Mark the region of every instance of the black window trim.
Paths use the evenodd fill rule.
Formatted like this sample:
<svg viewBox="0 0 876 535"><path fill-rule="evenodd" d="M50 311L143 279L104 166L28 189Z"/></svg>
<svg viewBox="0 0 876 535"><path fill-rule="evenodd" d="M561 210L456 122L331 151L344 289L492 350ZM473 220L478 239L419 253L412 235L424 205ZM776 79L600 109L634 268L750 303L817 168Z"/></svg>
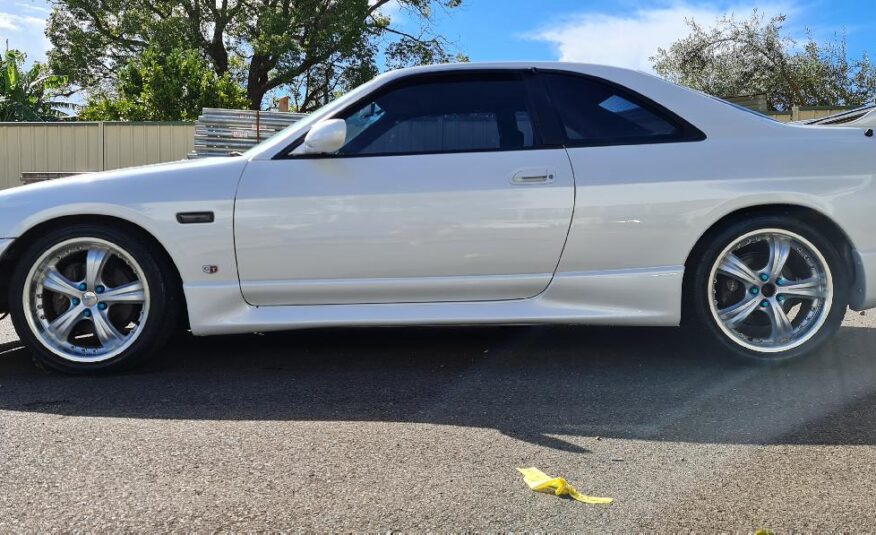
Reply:
<svg viewBox="0 0 876 535"><path fill-rule="evenodd" d="M529 68L493 69L476 69L450 70L411 74L388 83L360 98L325 119L338 118L361 107L369 101L397 88L406 85L418 83L431 78L466 78L479 75L503 75L507 77L516 78L522 83L524 95L532 123L533 135L533 146L527 147L481 149L465 149L371 154L291 154L295 149L302 144L309 130L303 133L271 159L278 160L361 158L388 157L479 153L563 149L562 143L546 144L542 142L544 136L540 126L543 122L539 114L544 112L531 95L533 86L527 80L534 78L535 69Z"/></svg>
<svg viewBox="0 0 876 535"><path fill-rule="evenodd" d="M449 70L410 74L388 83L372 92L365 95L325 119L337 118L360 107L369 101L401 86L419 82L431 78L463 78L480 75L497 75L516 76L523 84L525 96L531 117L533 130L533 145L529 147L448 150L369 154L291 154L303 142L309 129L276 154L272 159L279 160L392 157L449 154L483 153L597 147L647 145L670 143L700 142L708 139L704 132L676 113L650 98L623 85L594 75L569 70L531 67L533 68L500 68ZM631 97L632 101L645 104L679 127L680 132L671 136L611 139L592 141L573 141L569 140L552 100L552 96L542 74L556 74L584 78L607 86L617 91L619 95Z"/></svg>
<svg viewBox="0 0 876 535"><path fill-rule="evenodd" d="M555 118L551 123L552 130L549 135L554 139L561 139L565 148L609 147L614 146L625 146L696 142L704 141L708 138L704 132L682 117L668 108L648 97L621 84L590 74L558 69L534 68L537 74L553 74L584 78L609 87L617 92L620 97L628 97L632 103L641 103L650 108L677 127L680 132L671 135L631 137L599 140L587 140L575 141L569 139L561 120L557 108L553 103L553 97L543 76L537 77L550 105L550 111Z"/></svg>

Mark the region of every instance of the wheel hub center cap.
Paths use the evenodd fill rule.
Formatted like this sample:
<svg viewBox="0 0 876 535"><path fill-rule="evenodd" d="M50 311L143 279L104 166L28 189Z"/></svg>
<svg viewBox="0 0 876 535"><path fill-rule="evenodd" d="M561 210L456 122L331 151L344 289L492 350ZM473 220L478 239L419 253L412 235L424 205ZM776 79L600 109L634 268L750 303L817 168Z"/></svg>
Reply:
<svg viewBox="0 0 876 535"><path fill-rule="evenodd" d="M761 288L762 295L768 298L773 296L776 292L776 287L772 284L766 284Z"/></svg>
<svg viewBox="0 0 876 535"><path fill-rule="evenodd" d="M84 293L82 297L82 303L87 307L91 307L95 306L98 302L98 298L96 293L90 291Z"/></svg>

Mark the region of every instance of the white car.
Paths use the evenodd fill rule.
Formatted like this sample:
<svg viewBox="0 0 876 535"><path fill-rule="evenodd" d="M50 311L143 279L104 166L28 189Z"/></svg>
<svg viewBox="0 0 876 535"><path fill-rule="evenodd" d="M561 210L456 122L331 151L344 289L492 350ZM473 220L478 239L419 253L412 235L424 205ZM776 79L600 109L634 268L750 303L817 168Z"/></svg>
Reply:
<svg viewBox="0 0 876 535"><path fill-rule="evenodd" d="M557 323L662 326L688 324L725 353L762 360L786 359L811 351L835 333L848 306L857 311L876 306L876 141L862 129L784 125L643 73L605 66L547 63L501 63L430 66L391 72L365 84L241 156L141 167L21 187L0 193L1 310L9 310L20 337L42 366L71 373L116 369L157 351L175 331L188 328L196 335L257 332L324 326Z"/></svg>

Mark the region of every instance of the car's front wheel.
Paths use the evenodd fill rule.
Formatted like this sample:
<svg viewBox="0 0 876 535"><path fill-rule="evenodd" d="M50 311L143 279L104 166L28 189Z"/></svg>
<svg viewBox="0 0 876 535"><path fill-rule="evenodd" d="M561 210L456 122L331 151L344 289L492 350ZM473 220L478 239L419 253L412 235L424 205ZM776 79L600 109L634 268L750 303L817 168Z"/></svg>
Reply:
<svg viewBox="0 0 876 535"><path fill-rule="evenodd" d="M62 372L79 373L113 370L128 366L161 347L175 327L180 293L167 263L145 237L136 232L89 224L78 224L53 230L34 241L22 255L13 273L10 289L11 316L20 338L31 351L37 364Z"/></svg>
<svg viewBox="0 0 876 535"><path fill-rule="evenodd" d="M841 324L849 299L849 268L834 243L821 231L804 222L781 216L757 216L727 226L712 236L695 257L692 275L687 282L686 289L693 302L689 304L690 320L699 330L703 331L725 351L737 356L774 361L796 357L812 351L832 336Z"/></svg>

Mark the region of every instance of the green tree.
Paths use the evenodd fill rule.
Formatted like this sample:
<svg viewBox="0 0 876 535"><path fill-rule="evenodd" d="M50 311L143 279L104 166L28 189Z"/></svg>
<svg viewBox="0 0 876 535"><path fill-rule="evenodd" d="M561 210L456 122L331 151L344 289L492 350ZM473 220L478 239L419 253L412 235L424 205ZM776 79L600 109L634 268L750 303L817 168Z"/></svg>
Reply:
<svg viewBox="0 0 876 535"><path fill-rule="evenodd" d="M206 60L197 51L175 49L163 51L151 46L139 57L130 61L119 70L113 87L93 94L79 114L80 118L87 120L131 120L135 121L196 120L203 107L239 108L248 105L244 89L232 79L228 73L218 76Z"/></svg>
<svg viewBox="0 0 876 535"><path fill-rule="evenodd" d="M784 31L785 16L780 15L767 19L756 9L748 19L721 18L710 30L689 19L690 34L674 43L667 49L660 48L651 61L656 72L668 80L718 96L765 94L769 105L774 109L785 110L794 105L862 105L876 98L876 69L866 53L858 58L849 58L844 34L824 43L819 43L809 33L802 46Z"/></svg>
<svg viewBox="0 0 876 535"><path fill-rule="evenodd" d="M54 47L50 53L51 66L80 86L92 91L112 85L120 69L150 48L196 50L207 60L219 78L228 74L245 87L249 106L254 109L260 108L265 94L281 87L291 87L301 110L307 111L317 107L334 94L373 76L381 65L394 66L452 60L447 40L433 31L434 10L455 8L462 0L55 0L46 33ZM390 8L403 11L407 29L416 25L417 31L403 31L393 25Z"/></svg>
<svg viewBox="0 0 876 535"><path fill-rule="evenodd" d="M27 55L15 49L7 51L0 59L0 121L44 121L57 120L64 115L60 110L73 108L73 104L58 100L69 93L66 90L67 84L65 78L52 74L46 66L36 62L28 69L23 68Z"/></svg>

